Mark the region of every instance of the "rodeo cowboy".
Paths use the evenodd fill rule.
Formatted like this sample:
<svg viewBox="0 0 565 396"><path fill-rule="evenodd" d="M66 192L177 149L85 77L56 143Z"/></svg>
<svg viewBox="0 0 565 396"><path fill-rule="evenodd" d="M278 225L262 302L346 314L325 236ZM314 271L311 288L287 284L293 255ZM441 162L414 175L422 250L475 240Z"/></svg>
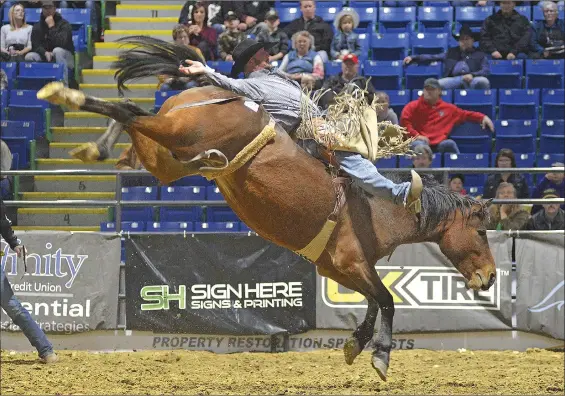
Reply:
<svg viewBox="0 0 565 396"><path fill-rule="evenodd" d="M305 98L299 84L287 78L283 72L273 70L268 61L269 55L268 50L273 43L264 42L260 43L247 38L237 46L233 53L234 62L230 78L215 72L200 62L188 60L185 62L190 66L180 66L180 71L200 81L204 80L214 85L244 96L262 105L265 109L286 132L293 135L303 121L301 111ZM387 196L395 203L402 204L415 215L421 211L421 194L423 187L421 178L415 171L411 172L412 182L395 183L380 174L373 163L376 159L378 136L377 118L374 109L367 107L362 116L361 133L337 146L332 145L333 157L342 171L346 173L364 190L372 195ZM308 151L315 155L318 150L307 144ZM235 79L243 72L246 79Z"/></svg>

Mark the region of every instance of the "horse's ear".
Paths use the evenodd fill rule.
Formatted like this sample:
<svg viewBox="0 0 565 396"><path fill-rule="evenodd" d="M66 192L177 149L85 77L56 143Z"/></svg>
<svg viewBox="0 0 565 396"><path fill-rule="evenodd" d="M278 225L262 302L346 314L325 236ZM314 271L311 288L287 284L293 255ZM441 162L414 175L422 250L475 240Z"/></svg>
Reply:
<svg viewBox="0 0 565 396"><path fill-rule="evenodd" d="M492 204L493 198L489 198L491 199L487 199L484 203L486 208L489 208Z"/></svg>

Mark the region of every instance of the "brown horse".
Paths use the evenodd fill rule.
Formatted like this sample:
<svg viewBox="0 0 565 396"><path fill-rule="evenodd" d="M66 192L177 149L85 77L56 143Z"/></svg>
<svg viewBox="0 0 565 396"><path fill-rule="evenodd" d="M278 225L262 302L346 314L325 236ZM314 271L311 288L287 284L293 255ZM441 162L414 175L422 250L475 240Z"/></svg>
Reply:
<svg viewBox="0 0 565 396"><path fill-rule="evenodd" d="M381 323L371 363L385 381L391 352L394 309L393 299L376 272L375 263L402 244L430 241L438 244L441 250L468 281L469 288L487 290L495 281L495 266L483 225L488 215L487 203L449 192L443 186L427 184L422 193L423 208L418 219L401 206L379 196L369 196L357 188L347 189L345 204L337 217L337 224L323 252L314 262L320 274L362 294L368 301L367 315L344 346L345 361L350 365L374 334L379 306L381 310ZM147 113L130 103L110 103L54 83L43 87L37 97L73 108L105 115L123 123L144 166L165 184L187 175L200 173L200 167L215 163L204 159L192 160L207 150L218 148L230 161L269 125L270 117L261 107L255 108L246 101L230 92L211 86L187 90L167 101L157 115ZM323 164L306 153L277 125L276 134L249 160L234 172L216 179L217 186L234 212L263 238L294 251L304 248L319 232L337 203L331 176ZM161 74L174 75L182 60L194 56L189 50L147 38L136 38L129 41L139 47L122 54L118 81L120 85L132 77ZM128 60L139 59L140 54L150 62L146 65L126 64ZM207 105L193 105L207 100Z"/></svg>

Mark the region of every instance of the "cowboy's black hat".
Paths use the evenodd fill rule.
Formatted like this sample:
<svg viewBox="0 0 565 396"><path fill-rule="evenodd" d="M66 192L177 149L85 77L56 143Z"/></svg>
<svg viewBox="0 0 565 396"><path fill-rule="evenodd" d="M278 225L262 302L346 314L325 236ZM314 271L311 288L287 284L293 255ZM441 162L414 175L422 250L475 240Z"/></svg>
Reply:
<svg viewBox="0 0 565 396"><path fill-rule="evenodd" d="M276 45L276 42L258 42L252 39L246 39L239 43L236 47L233 52L232 56L234 60L231 72L231 77L236 78L244 69L244 67L251 58L262 48L267 50Z"/></svg>
<svg viewBox="0 0 565 396"><path fill-rule="evenodd" d="M466 36L470 37L475 41L479 41L480 35L479 33L473 32L471 28L467 25L463 25L460 29L459 33L452 36L457 40L459 40L462 36Z"/></svg>

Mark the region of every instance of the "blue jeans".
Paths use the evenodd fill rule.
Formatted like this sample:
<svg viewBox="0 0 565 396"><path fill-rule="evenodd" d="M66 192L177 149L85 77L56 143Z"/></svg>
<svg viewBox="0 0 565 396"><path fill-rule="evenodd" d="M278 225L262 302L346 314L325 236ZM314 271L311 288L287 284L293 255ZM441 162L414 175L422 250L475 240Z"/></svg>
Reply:
<svg viewBox="0 0 565 396"><path fill-rule="evenodd" d="M442 89L490 89L490 83L488 78L480 76L474 77L470 83L464 81L462 76L458 76L454 77L450 77L442 78L438 81Z"/></svg>
<svg viewBox="0 0 565 396"><path fill-rule="evenodd" d="M14 324L18 326L31 343L37 349L40 359L53 352L52 346L45 334L28 312L21 304L14 294L10 284L3 270L0 265L1 280L0 278L0 299L2 308L12 320Z"/></svg>
<svg viewBox="0 0 565 396"><path fill-rule="evenodd" d="M388 179L380 174L374 164L357 153L342 151L334 151L335 157L340 166L340 169L347 173L360 188L370 194L387 198L397 204L405 204L411 185L410 181L397 184ZM312 155L317 158L320 158L317 147L317 143L312 140L302 141L302 146Z"/></svg>
<svg viewBox="0 0 565 396"><path fill-rule="evenodd" d="M459 154L460 152L458 148L457 144L454 140L450 139L446 139L435 146L431 147L435 152L442 153L452 153ZM419 145L426 145L425 141L420 140L416 140L411 144L411 149L413 149Z"/></svg>

